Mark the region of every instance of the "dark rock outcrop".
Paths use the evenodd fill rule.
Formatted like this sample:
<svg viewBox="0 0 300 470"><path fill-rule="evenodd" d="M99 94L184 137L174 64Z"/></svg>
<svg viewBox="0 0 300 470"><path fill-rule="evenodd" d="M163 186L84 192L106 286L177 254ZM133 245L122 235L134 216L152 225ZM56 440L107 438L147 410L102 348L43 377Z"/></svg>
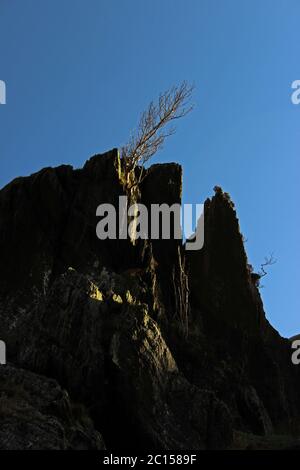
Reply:
<svg viewBox="0 0 300 470"><path fill-rule="evenodd" d="M71 402L66 391L62 390L55 380L46 378L27 371L8 365L0 368L0 450L100 450L105 449L103 440L100 434L94 430L91 420L82 406L76 405Z"/></svg>
<svg viewBox="0 0 300 470"><path fill-rule="evenodd" d="M299 395L300 379L298 370L291 362L290 342L281 338L266 320L258 288L252 279L234 207L228 196L219 187L214 197L205 203L205 246L198 252L185 252L181 240L101 240L96 237L96 207L102 203L111 203L118 208L119 196L127 195L131 202L175 204L181 201L181 167L175 164L155 165L150 168L141 186L134 191L127 190L118 153L115 149L106 154L93 157L79 171L67 166L45 169L32 176L15 180L0 191L0 313L0 338L6 342L8 359L14 366L0 368L2 385L6 380L14 388L20 377L27 383L28 394L20 402L35 425L17 434L15 415L8 410L7 423L13 446L27 448L33 441L36 448L102 448L101 434L108 449L219 449L235 446L235 436L269 435L275 432L288 434L299 430L300 404ZM70 413L62 417L57 425L64 432L57 434L51 428L54 418L32 402L33 393L40 395L40 402L47 402L49 384L55 384L55 390L67 390L73 402L83 404L95 424L80 431ZM0 429L0 445L10 448ZM43 430L38 441L39 412ZM37 381L44 382L40 389L35 385ZM70 409L70 399L64 395Z"/></svg>
<svg viewBox="0 0 300 470"><path fill-rule="evenodd" d="M299 370L292 364L290 342L281 337L267 321L258 287L252 279L234 206L227 194L217 190L215 196L205 202L205 244L202 250L188 254L190 268L192 321L202 333L191 340L195 349L192 353L193 359L193 368L185 373L197 386L208 385L222 397L233 411L240 427L252 432L262 434L270 432L273 428L277 431L298 429L300 408L299 389ZM203 365L203 351L206 359Z"/></svg>

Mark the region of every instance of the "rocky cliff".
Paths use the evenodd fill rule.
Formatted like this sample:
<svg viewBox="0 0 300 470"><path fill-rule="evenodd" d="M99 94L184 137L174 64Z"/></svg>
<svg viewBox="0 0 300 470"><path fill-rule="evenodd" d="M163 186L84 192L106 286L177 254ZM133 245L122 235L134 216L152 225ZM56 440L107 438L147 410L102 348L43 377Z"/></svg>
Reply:
<svg viewBox="0 0 300 470"><path fill-rule="evenodd" d="M0 366L0 449L53 448L119 449L145 450L160 449L213 449L232 448L289 446L290 436L299 434L300 412L300 369L292 364L290 343L279 335L266 320L259 291L251 275L234 206L229 197L219 189L205 204L205 245L201 251L185 251L181 240L99 240L96 236L96 207L102 203L111 203L117 207L119 196L125 195L148 206L153 203L180 203L182 171L178 164L152 165L139 188L127 190L117 150L91 158L81 170L66 166L44 169L33 175L15 180L0 191L0 339L6 342L8 366Z"/></svg>

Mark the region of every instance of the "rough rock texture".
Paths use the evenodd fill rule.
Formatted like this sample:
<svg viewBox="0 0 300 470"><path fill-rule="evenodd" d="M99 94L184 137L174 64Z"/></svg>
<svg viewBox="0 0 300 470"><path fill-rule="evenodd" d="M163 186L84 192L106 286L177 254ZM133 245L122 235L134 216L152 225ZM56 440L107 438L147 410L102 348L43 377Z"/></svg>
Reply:
<svg viewBox="0 0 300 470"><path fill-rule="evenodd" d="M46 378L21 369L17 369L9 365L0 368L0 450L100 450L105 449L102 437L93 427L92 423L82 406L72 404L66 391L62 390L55 380Z"/></svg>
<svg viewBox="0 0 300 470"><path fill-rule="evenodd" d="M181 203L181 166L174 164L152 165L140 188L127 190L117 150L105 154L93 157L78 171L66 166L45 169L29 177L16 179L0 192L0 339L6 341L8 359L13 366L0 366L0 391L8 383L13 391L20 382L26 382L26 394L21 393L16 415L14 407L7 406L5 432L0 426L0 446L7 448L61 448L101 448L138 450L161 449L219 449L231 447L263 446L257 435L289 434L299 431L300 404L299 393L300 381L299 370L291 362L291 346L267 322L259 292L250 272L234 207L228 196L219 189L214 197L205 203L205 246L198 252L186 252L180 240L140 240L136 243L126 240L99 240L96 236L96 209L99 204L110 202L118 207L118 196L127 195L130 202L141 202L149 207L151 203ZM71 402L83 404L94 424L80 425L69 411L57 416L56 408L48 413L48 402L63 402L66 410L75 409ZM33 426L16 427L21 415ZM52 386L64 399L51 398L49 390ZM13 437L7 442L6 434ZM279 442L291 442L284 438Z"/></svg>
<svg viewBox="0 0 300 470"><path fill-rule="evenodd" d="M149 315L147 305L139 302L131 292L135 292L135 285L127 285L126 278L112 276L109 284L114 286L114 293L102 292L88 279L87 275L77 273L74 269L69 269L66 273L59 276L53 284L44 300L39 302L31 314L27 334L19 344L18 364L55 378L66 388L77 401L85 404L107 442L112 448L135 448L137 444L140 449L177 449L222 447L231 441L231 422L228 410L215 396L213 392L201 391L185 379L178 369L170 351L161 335L158 325ZM100 277L98 284L102 285L108 282Z"/></svg>

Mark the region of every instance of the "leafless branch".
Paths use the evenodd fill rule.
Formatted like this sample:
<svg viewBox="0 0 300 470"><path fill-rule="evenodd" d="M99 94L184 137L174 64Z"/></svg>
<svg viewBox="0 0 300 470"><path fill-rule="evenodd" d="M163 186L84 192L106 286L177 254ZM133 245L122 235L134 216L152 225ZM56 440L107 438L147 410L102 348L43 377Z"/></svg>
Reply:
<svg viewBox="0 0 300 470"><path fill-rule="evenodd" d="M265 259L264 263L261 264L261 268L259 272L259 274L260 278L266 276L268 273L265 269L266 266L270 266L275 264L277 261L274 257L273 253L271 253L269 257L265 257Z"/></svg>

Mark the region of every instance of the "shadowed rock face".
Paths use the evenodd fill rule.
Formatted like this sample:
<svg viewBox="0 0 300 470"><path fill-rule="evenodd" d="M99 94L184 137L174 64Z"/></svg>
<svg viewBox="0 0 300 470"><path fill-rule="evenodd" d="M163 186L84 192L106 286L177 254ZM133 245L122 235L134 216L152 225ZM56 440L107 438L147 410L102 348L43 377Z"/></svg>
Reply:
<svg viewBox="0 0 300 470"><path fill-rule="evenodd" d="M290 338L289 340L291 341L300 340L300 334L298 335L296 335Z"/></svg>
<svg viewBox="0 0 300 470"><path fill-rule="evenodd" d="M55 381L12 366L8 365L0 368L0 416L1 420L0 429L0 450L101 450L105 449L101 435L93 429L92 423L83 407L72 404L66 391L62 390Z"/></svg>
<svg viewBox="0 0 300 470"><path fill-rule="evenodd" d="M267 322L259 292L252 280L233 204L220 190L205 205L205 246L200 252L185 252L179 240L140 241L134 245L128 240L98 240L96 236L96 209L99 204L109 202L118 207L118 197L125 194L118 151L92 157L79 171L67 166L45 169L30 177L17 179L0 191L0 310L0 338L6 342L8 359L13 366L1 366L0 373L0 396L5 396L6 381L13 390L18 382L26 381L26 397L21 394L21 407L26 405L28 421L36 422L40 408L31 405L34 396L46 401L50 383L72 400L85 406L96 430L89 424L87 429L78 431L73 418L62 417L59 424L42 414L43 437L38 441L38 428L24 426L21 434L16 428L14 411L9 408L5 428L0 423L0 445L4 448L27 448L31 441L38 448L102 448L105 444L108 449L218 449L234 446L233 429L243 434L243 446L248 433L269 435L277 431L288 434L297 429L300 414L299 389L300 381L298 369L292 365L290 343L282 338ZM177 203L181 201L181 167L175 164L151 166L139 191L129 197L148 206L152 203ZM9 442L3 437L7 430L16 437ZM74 435L69 430L69 422L75 428ZM259 439L251 437L251 445Z"/></svg>
<svg viewBox="0 0 300 470"><path fill-rule="evenodd" d="M202 333L193 339L193 367L186 371L189 378L199 386L206 384L217 392L227 403L233 411L240 426L249 431L264 434L274 430L298 429L300 408L299 391L300 382L299 369L292 364L290 342L282 338L267 321L259 291L252 279L234 206L226 194L217 191L214 197L205 203L205 244L202 250L188 254L190 271L192 323ZM183 369L189 362L183 361ZM204 350L206 359L204 364Z"/></svg>

